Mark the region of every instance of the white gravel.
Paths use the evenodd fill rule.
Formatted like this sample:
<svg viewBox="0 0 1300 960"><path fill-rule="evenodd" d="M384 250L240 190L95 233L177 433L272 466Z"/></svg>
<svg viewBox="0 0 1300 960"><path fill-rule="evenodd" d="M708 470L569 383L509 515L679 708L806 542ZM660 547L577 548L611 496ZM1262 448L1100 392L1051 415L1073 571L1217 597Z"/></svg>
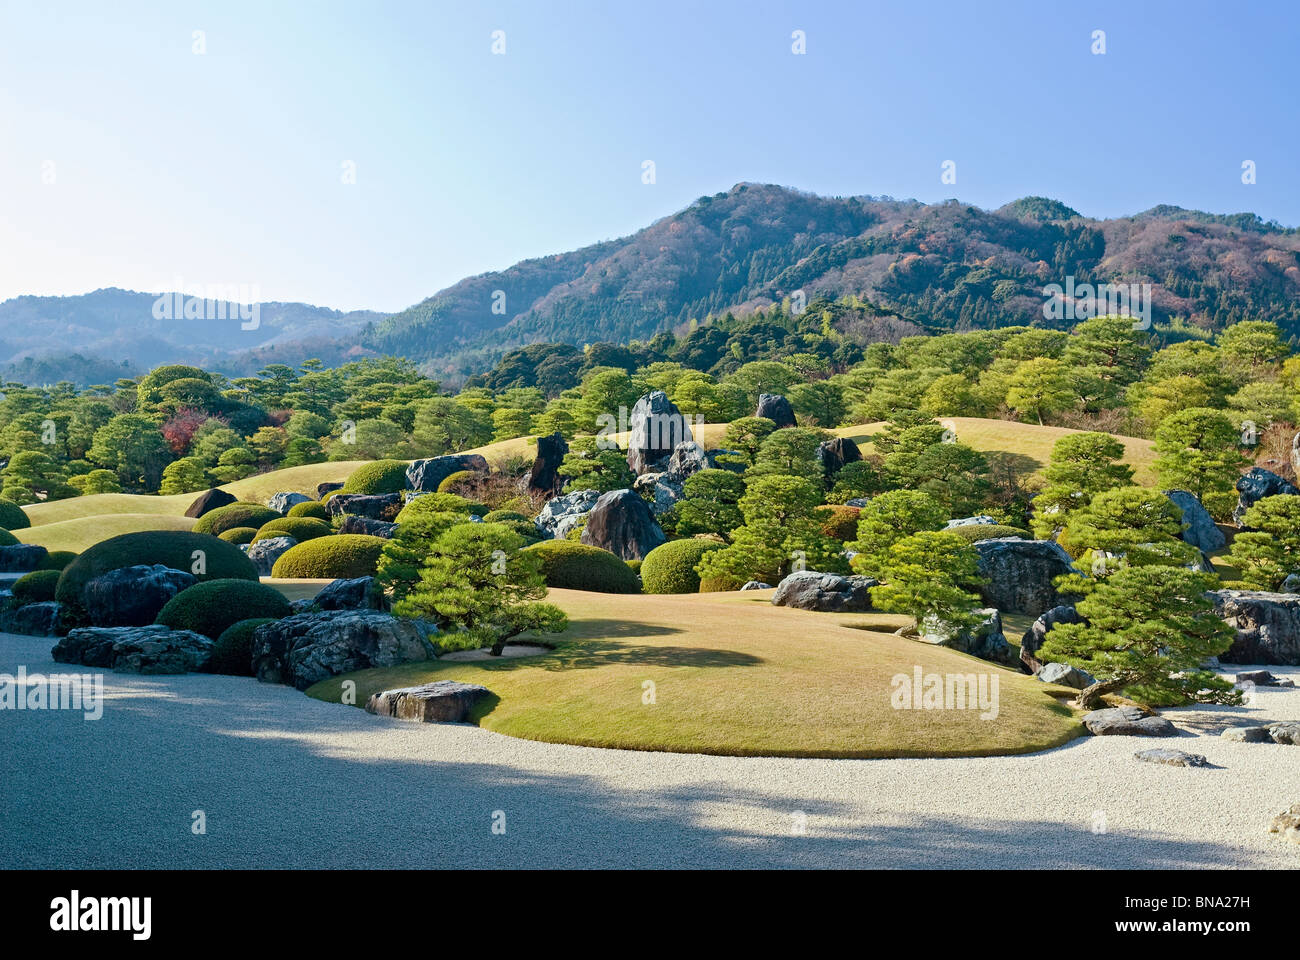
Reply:
<svg viewBox="0 0 1300 960"><path fill-rule="evenodd" d="M1216 733L1229 722L1300 719L1300 689L1260 689L1255 706L1166 712L1186 733L1178 739L1082 738L1065 747L1029 756L975 759L847 761L733 758L604 750L527 742L464 726L429 726L377 718L355 708L318 703L287 687L206 675L149 678L104 673L107 701L103 719L86 722L79 713L0 710L0 868L297 867L1086 867L1300 867L1300 848L1266 833L1272 815L1300 800L1300 746L1224 742ZM0 635L0 673L72 671L49 660L50 640ZM1205 754L1213 767L1190 770L1138 762L1133 751L1158 744ZM1275 674L1300 680L1300 668L1271 668ZM191 829L199 809L206 818L206 834Z"/></svg>

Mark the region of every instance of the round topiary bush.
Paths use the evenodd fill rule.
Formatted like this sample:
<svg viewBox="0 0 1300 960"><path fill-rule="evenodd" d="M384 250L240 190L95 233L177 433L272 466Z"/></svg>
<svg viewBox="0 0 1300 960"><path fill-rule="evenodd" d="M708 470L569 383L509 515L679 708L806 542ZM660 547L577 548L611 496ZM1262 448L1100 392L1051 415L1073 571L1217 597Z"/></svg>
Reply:
<svg viewBox="0 0 1300 960"><path fill-rule="evenodd" d="M186 531L144 531L120 535L94 545L78 556L64 569L58 583L55 599L63 605L62 614L66 623L77 625L84 614L82 596L87 582L109 571L131 566L159 564L191 573L201 581L221 579L258 580L257 567L238 547L213 536Z"/></svg>
<svg viewBox="0 0 1300 960"><path fill-rule="evenodd" d="M640 559L634 559L626 561L626 562L630 569L635 573L639 575L642 568L643 561Z"/></svg>
<svg viewBox="0 0 1300 960"><path fill-rule="evenodd" d="M640 573L644 592L654 594L697 593L700 588L700 578L694 568L704 554L724 547L719 541L692 538L670 541L662 544L649 552L642 563Z"/></svg>
<svg viewBox="0 0 1300 960"><path fill-rule="evenodd" d="M856 539L860 508L842 505L836 505L822 508L816 513L821 522L821 530L823 534L841 542L848 542Z"/></svg>
<svg viewBox="0 0 1300 960"><path fill-rule="evenodd" d="M271 570L274 578L309 578L349 579L375 575L380 553L389 541L380 537L358 534L340 534L314 539L295 545L279 557Z"/></svg>
<svg viewBox="0 0 1300 960"><path fill-rule="evenodd" d="M640 593L640 587L635 573L622 559L610 552L596 547L565 540L547 540L523 548L541 556L543 573L547 586L608 593Z"/></svg>
<svg viewBox="0 0 1300 960"><path fill-rule="evenodd" d="M701 577L699 589L700 593L736 591L740 589L745 581L726 576Z"/></svg>
<svg viewBox="0 0 1300 960"><path fill-rule="evenodd" d="M215 640L229 627L240 620L256 617L279 619L290 615L291 609L288 601L277 589L260 583L241 579L211 580L190 587L176 594L162 608L154 622L176 630L191 630Z"/></svg>
<svg viewBox="0 0 1300 960"><path fill-rule="evenodd" d="M286 516L270 521L257 530L253 542L279 536L288 536L300 542L329 535L333 532L329 523L321 519L302 517L295 518Z"/></svg>
<svg viewBox="0 0 1300 960"><path fill-rule="evenodd" d="M438 484L438 493L460 493L462 487L468 486L480 476L475 471L463 470L451 473Z"/></svg>
<svg viewBox="0 0 1300 960"><path fill-rule="evenodd" d="M31 526L30 519L20 505L11 500L0 497L0 528L7 530L25 529Z"/></svg>
<svg viewBox="0 0 1300 960"><path fill-rule="evenodd" d="M231 625L217 638L213 647L208 667L209 673L238 676L252 676L253 634L257 627L267 623L275 622L276 618L262 617L241 620Z"/></svg>
<svg viewBox="0 0 1300 960"><path fill-rule="evenodd" d="M515 511L501 509L497 509L483 515L482 519L486 522L509 522L522 521L533 522L525 514Z"/></svg>
<svg viewBox="0 0 1300 960"><path fill-rule="evenodd" d="M990 539L1013 537L1018 537L1022 539L1033 539L1033 535L1029 531L1012 526L997 524L967 524L955 527L946 528L944 532L955 534L969 542L975 542Z"/></svg>
<svg viewBox="0 0 1300 960"><path fill-rule="evenodd" d="M12 595L16 605L20 606L31 603L51 601L55 600L55 591L61 572L54 570L38 570L26 574L12 584Z"/></svg>
<svg viewBox="0 0 1300 960"><path fill-rule="evenodd" d="M309 501L296 504L289 509L287 517L308 517L328 521L329 517L328 511L323 502Z"/></svg>
<svg viewBox="0 0 1300 960"><path fill-rule="evenodd" d="M272 520L282 518L279 513L262 504L242 502L235 502L208 512L198 519L191 530L196 533L218 535L226 530L238 527L251 527L255 529Z"/></svg>
<svg viewBox="0 0 1300 960"><path fill-rule="evenodd" d="M67 567L78 555L72 551L51 551L39 567L40 570L46 570L61 571Z"/></svg>
<svg viewBox="0 0 1300 960"><path fill-rule="evenodd" d="M339 492L349 494L381 494L401 492L406 489L406 477L407 461L386 459L372 461L357 468L346 480L344 486Z"/></svg>
<svg viewBox="0 0 1300 960"><path fill-rule="evenodd" d="M238 545L249 544L257 537L258 530L251 527L237 527L223 531L218 535L221 540Z"/></svg>
<svg viewBox="0 0 1300 960"><path fill-rule="evenodd" d="M15 536L6 529L0 528L0 546L11 546L19 544L21 542Z"/></svg>

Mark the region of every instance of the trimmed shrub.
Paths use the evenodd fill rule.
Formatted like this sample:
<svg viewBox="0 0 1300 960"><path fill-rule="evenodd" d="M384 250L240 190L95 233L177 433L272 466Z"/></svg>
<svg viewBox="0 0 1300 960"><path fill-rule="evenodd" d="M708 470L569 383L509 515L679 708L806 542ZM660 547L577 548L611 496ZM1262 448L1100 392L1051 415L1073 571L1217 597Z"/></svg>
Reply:
<svg viewBox="0 0 1300 960"><path fill-rule="evenodd" d="M378 537L359 534L340 534L327 537L321 537L295 545L279 557L271 570L274 578L309 578L350 579L375 575L380 555L388 540Z"/></svg>
<svg viewBox="0 0 1300 960"><path fill-rule="evenodd" d="M221 540L238 545L249 544L257 537L258 530L251 527L237 527L223 531L218 535Z"/></svg>
<svg viewBox="0 0 1300 960"><path fill-rule="evenodd" d="M857 539L857 528L860 508L856 507L840 505L819 508L816 514L821 521L821 530L823 534L843 543Z"/></svg>
<svg viewBox="0 0 1300 960"><path fill-rule="evenodd" d="M438 484L438 492L459 493L461 485L468 485L479 478L480 474L467 470L462 470L451 473Z"/></svg>
<svg viewBox="0 0 1300 960"><path fill-rule="evenodd" d="M253 542L280 536L289 536L300 542L329 535L333 532L329 523L321 519L302 517L295 518L286 516L265 523L257 530Z"/></svg>
<svg viewBox="0 0 1300 960"><path fill-rule="evenodd" d="M724 545L714 540L689 538L666 542L650 551L644 559L640 572L644 592L652 594L675 594L700 592L700 578L694 568L704 554L713 550L721 549Z"/></svg>
<svg viewBox="0 0 1300 960"><path fill-rule="evenodd" d="M700 593L736 591L740 589L746 581L727 576L701 577L699 589Z"/></svg>
<svg viewBox="0 0 1300 960"><path fill-rule="evenodd" d="M21 606L27 604L54 600L56 587L61 573L55 570L38 570L26 574L15 581L12 586L12 595L16 605Z"/></svg>
<svg viewBox="0 0 1300 960"><path fill-rule="evenodd" d="M63 571L78 555L74 551L51 551L41 565L39 570L46 570Z"/></svg>
<svg viewBox="0 0 1300 960"><path fill-rule="evenodd" d="M15 536L6 529L0 528L0 546L10 546L17 545L21 542Z"/></svg>
<svg viewBox="0 0 1300 960"><path fill-rule="evenodd" d="M525 514L510 510L498 509L483 515L482 519L486 522L498 522L531 521Z"/></svg>
<svg viewBox="0 0 1300 960"><path fill-rule="evenodd" d="M31 524L30 519L20 505L13 501L6 498L0 497L0 527L8 531L12 530L29 528Z"/></svg>
<svg viewBox="0 0 1300 960"><path fill-rule="evenodd" d="M542 539L534 523L526 519L501 519L490 521L485 518L484 523L491 522L506 527L524 538L529 543L536 542Z"/></svg>
<svg viewBox="0 0 1300 960"><path fill-rule="evenodd" d="M293 505L288 511L287 516L292 518L299 517L305 517L329 521L329 514L324 502L308 501Z"/></svg>
<svg viewBox="0 0 1300 960"><path fill-rule="evenodd" d="M471 501L453 493L427 493L414 498L401 509L396 518L396 522L401 523L434 513L445 512L474 515L483 518L491 511L485 504Z"/></svg>
<svg viewBox="0 0 1300 960"><path fill-rule="evenodd" d="M609 593L640 593L640 587L635 573L623 560L612 553L596 547L564 540L546 540L523 548L541 556L543 576L548 587L564 588Z"/></svg>
<svg viewBox="0 0 1300 960"><path fill-rule="evenodd" d="M208 512L198 519L192 529L194 533L218 535L226 530L238 527L251 527L255 529L270 521L282 517L279 513L262 504L243 502L235 502Z"/></svg>
<svg viewBox="0 0 1300 960"><path fill-rule="evenodd" d="M194 585L178 593L162 607L155 622L175 630L191 630L215 640L228 628L238 621L252 617L279 619L291 615L289 601L277 590L262 583L239 579L222 580L218 579Z"/></svg>
<svg viewBox="0 0 1300 960"><path fill-rule="evenodd" d="M643 562L642 559L637 559L636 558L625 561L631 570L639 576L641 571Z"/></svg>
<svg viewBox="0 0 1300 960"><path fill-rule="evenodd" d="M943 532L955 534L970 543L990 539L1013 537L1019 537L1023 539L1034 539L1032 534L1027 530L1011 526L998 524L969 524L956 527L946 528Z"/></svg>
<svg viewBox="0 0 1300 960"><path fill-rule="evenodd" d="M241 620L231 625L217 638L213 647L207 672L218 674L238 676L252 676L253 633L257 627L267 623L275 622L276 618L261 617Z"/></svg>
<svg viewBox="0 0 1300 960"><path fill-rule="evenodd" d="M109 571L131 566L159 564L191 573L201 581L224 579L258 581L257 567L239 548L214 536L186 531L143 531L120 535L94 545L78 556L63 570L57 586L55 599L63 605L62 614L66 623L77 626L84 617L82 598L86 582ZM203 561L202 572L196 570L196 552L201 552Z"/></svg>
<svg viewBox="0 0 1300 960"><path fill-rule="evenodd" d="M370 462L358 467L346 480L343 488L337 492L351 494L381 494L401 492L406 489L406 470L409 462L401 460L384 459Z"/></svg>

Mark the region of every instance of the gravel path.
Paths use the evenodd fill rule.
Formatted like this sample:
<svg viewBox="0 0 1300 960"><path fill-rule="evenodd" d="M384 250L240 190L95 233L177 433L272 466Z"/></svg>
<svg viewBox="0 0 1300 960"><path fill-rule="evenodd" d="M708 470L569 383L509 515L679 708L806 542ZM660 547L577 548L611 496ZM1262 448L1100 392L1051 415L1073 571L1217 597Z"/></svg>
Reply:
<svg viewBox="0 0 1300 960"><path fill-rule="evenodd" d="M1041 754L1008 758L864 761L731 758L589 749L516 740L471 727L412 725L312 700L289 688L207 675L148 678L107 673L104 718L88 723L76 712L0 710L0 867L74 868L225 867L1121 867L1299 867L1300 847L1266 834L1272 815L1300 800L1300 747L1224 742L1216 732L1230 721L1300 719L1300 689L1262 689L1254 706L1167 712L1187 733L1178 739L1086 738ZM71 671L49 660L50 640L0 635L0 673ZM1213 768L1166 768L1132 759L1134 750L1160 744L1207 755ZM203 810L207 833L194 834L191 817ZM1300 668L1272 668L1275 674L1300 680Z"/></svg>

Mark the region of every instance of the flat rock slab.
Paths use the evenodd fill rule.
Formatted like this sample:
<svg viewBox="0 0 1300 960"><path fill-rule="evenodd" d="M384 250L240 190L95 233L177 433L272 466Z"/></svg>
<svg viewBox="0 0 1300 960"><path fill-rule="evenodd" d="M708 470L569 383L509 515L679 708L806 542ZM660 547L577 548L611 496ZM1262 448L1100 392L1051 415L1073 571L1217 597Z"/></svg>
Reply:
<svg viewBox="0 0 1300 960"><path fill-rule="evenodd" d="M1177 735L1177 731L1171 722L1162 717L1144 714L1138 707L1126 706L1093 711L1083 718L1084 725L1094 736L1118 735L1164 737Z"/></svg>
<svg viewBox="0 0 1300 960"><path fill-rule="evenodd" d="M437 681L422 685L382 691L373 695L368 699L365 709L377 715L418 722L463 722L475 704L491 692L485 687L453 681Z"/></svg>
<svg viewBox="0 0 1300 960"><path fill-rule="evenodd" d="M1189 767L1201 767L1206 766L1208 762L1206 757L1202 755L1189 753L1179 750L1164 748L1157 748L1138 751L1133 756L1142 761L1174 766Z"/></svg>
<svg viewBox="0 0 1300 960"><path fill-rule="evenodd" d="M1267 729L1272 741L1279 744L1300 745L1300 722L1288 721L1272 725Z"/></svg>
<svg viewBox="0 0 1300 960"><path fill-rule="evenodd" d="M1272 742L1268 727L1259 726L1249 726L1247 727L1231 727L1222 731L1221 738L1235 742L1253 743Z"/></svg>
<svg viewBox="0 0 1300 960"><path fill-rule="evenodd" d="M1300 803L1292 805L1288 810L1277 815L1273 820L1269 828L1269 832L1279 834L1282 839L1289 840L1294 843L1300 843Z"/></svg>

